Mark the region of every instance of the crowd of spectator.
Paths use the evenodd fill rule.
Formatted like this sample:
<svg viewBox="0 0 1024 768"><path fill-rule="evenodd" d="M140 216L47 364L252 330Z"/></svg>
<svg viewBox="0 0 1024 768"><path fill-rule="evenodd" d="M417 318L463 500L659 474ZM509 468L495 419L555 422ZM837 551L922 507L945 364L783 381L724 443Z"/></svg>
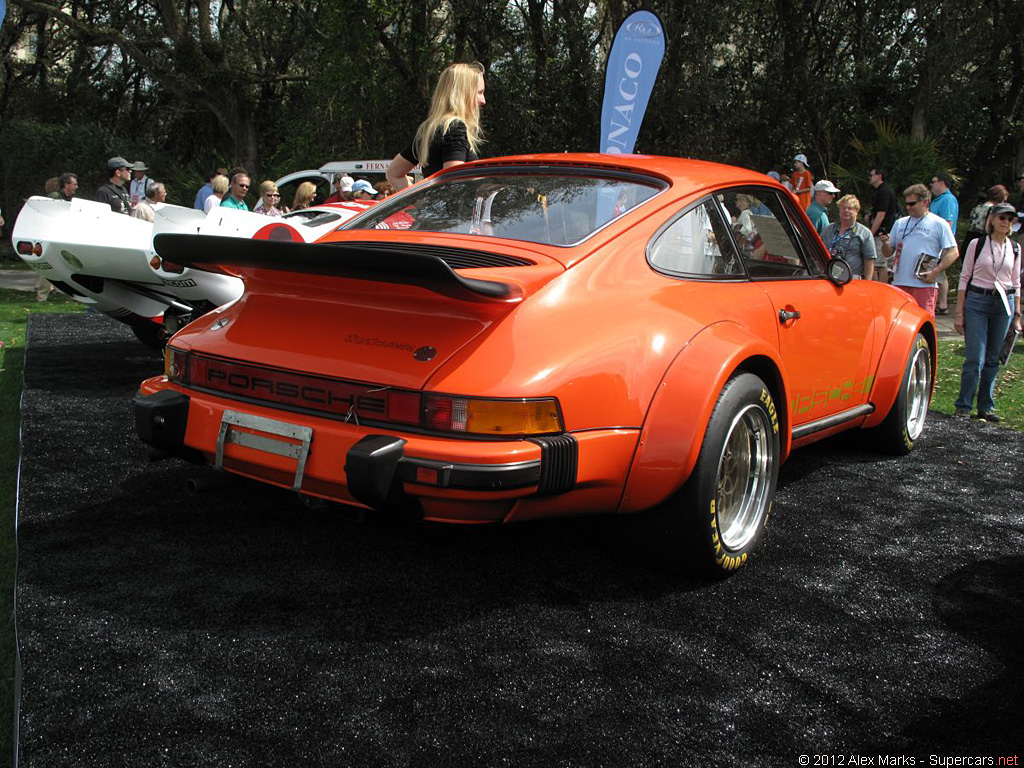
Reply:
<svg viewBox="0 0 1024 768"><path fill-rule="evenodd" d="M150 169L144 161L129 162L121 156L109 158L107 165L108 180L97 188L94 196L97 201L108 204L113 212L153 221L154 206L165 201L167 196L167 185L147 176ZM298 185L290 206L283 205L280 192L275 181L265 180L259 184L259 196L251 210L266 216L279 216L318 204L359 200L374 202L393 194L395 189L389 181L381 181L374 184L364 179L355 179L345 174L336 174L332 181L334 193L324 201L317 200L317 187L312 181L305 181ZM206 175L204 183L197 191L193 201L193 208L209 213L214 207L223 206L240 210L250 210L247 200L250 194L251 177L243 167L230 168L218 167ZM79 196L79 179L77 173L65 173L46 180L43 193L52 198L69 201Z"/></svg>
<svg viewBox="0 0 1024 768"><path fill-rule="evenodd" d="M963 255L954 328L965 337L965 357L954 415L967 417L976 403L978 419L996 422L994 391L1002 351L1015 332L1021 333L1022 242L1024 238L1021 212L1008 202L1011 194L1005 185L993 185L970 213L965 236L959 246L956 237L960 205L953 193L954 179L945 171L934 172L925 183L910 184L902 191L903 207L887 181L887 169L872 167L867 180L874 191L869 210L861 217L861 200L849 193L837 201L838 219L830 222L827 210L840 190L825 178L814 183L805 155L797 154L793 161L793 174L788 177L774 170L768 174L788 188L796 197L830 253L847 261L855 278L887 282L904 291L933 316L950 313L947 271ZM1024 203L1024 171L1014 181ZM736 225L742 235L744 224L741 213Z"/></svg>

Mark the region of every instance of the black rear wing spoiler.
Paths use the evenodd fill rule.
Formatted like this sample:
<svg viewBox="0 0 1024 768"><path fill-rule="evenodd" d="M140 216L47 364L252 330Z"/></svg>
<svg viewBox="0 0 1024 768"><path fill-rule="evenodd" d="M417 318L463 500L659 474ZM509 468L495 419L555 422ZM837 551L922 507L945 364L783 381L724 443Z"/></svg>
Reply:
<svg viewBox="0 0 1024 768"><path fill-rule="evenodd" d="M515 286L504 282L464 277L455 272L446 259L459 263L486 255L467 249L400 243L352 242L313 244L271 240L258 240L221 236L163 233L154 236L154 248L160 257L172 263L202 270L209 264L263 269L305 274L324 275L420 286L444 295L463 300L495 299L506 300L514 298L518 292Z"/></svg>

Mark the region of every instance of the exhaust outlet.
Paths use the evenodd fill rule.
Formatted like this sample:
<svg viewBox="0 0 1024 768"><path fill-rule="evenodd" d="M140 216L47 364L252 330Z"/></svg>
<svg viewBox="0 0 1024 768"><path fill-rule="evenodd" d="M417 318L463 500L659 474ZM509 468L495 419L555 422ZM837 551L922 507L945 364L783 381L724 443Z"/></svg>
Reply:
<svg viewBox="0 0 1024 768"><path fill-rule="evenodd" d="M211 473L200 477L188 479L185 484L186 490L190 495L196 495L202 493L220 490L233 485L237 483L237 476L223 472Z"/></svg>

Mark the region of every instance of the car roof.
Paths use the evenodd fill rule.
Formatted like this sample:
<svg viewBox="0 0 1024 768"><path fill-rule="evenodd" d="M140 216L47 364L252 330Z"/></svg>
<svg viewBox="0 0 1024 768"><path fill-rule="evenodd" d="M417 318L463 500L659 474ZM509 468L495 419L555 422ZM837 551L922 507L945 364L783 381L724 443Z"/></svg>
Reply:
<svg viewBox="0 0 1024 768"><path fill-rule="evenodd" d="M764 184L783 189L775 180L762 173L752 170L713 162L674 157L647 155L624 155L597 153L544 153L491 158L474 162L473 167L520 165L529 166L545 165L552 166L590 167L595 169L627 171L660 177L672 184L697 188L742 184ZM465 166L456 166L448 171L459 169Z"/></svg>

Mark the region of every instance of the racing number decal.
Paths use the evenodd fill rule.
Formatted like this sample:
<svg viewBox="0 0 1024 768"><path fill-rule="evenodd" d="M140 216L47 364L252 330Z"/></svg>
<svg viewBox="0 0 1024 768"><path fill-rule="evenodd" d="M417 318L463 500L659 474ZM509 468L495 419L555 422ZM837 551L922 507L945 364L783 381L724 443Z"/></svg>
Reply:
<svg viewBox="0 0 1024 768"><path fill-rule="evenodd" d="M821 389L817 389L808 394L796 394L791 403L791 408L794 413L801 414L814 410L836 400L846 401L855 393L867 394L870 390L873 384L874 375L870 375L861 382L848 381L835 386L828 386Z"/></svg>

